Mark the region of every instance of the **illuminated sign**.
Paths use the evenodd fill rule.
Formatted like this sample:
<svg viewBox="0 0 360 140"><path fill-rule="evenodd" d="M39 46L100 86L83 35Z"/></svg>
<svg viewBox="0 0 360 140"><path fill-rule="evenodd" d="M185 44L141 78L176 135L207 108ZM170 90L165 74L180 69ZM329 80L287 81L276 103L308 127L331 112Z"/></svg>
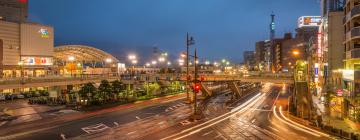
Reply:
<svg viewBox="0 0 360 140"><path fill-rule="evenodd" d="M49 57L22 57L21 60L22 60L24 65L52 65L53 63L53 59Z"/></svg>
<svg viewBox="0 0 360 140"><path fill-rule="evenodd" d="M338 96L342 96L343 94L343 90L342 89L338 89L336 92Z"/></svg>
<svg viewBox="0 0 360 140"><path fill-rule="evenodd" d="M342 70L342 75L343 79L349 80L353 81L354 79L354 70Z"/></svg>
<svg viewBox="0 0 360 140"><path fill-rule="evenodd" d="M316 27L320 26L320 25L322 21L320 20L322 20L320 16L303 16L299 18L298 21L298 26L299 28L304 27Z"/></svg>
<svg viewBox="0 0 360 140"><path fill-rule="evenodd" d="M40 33L42 38L49 38L49 33L47 29L43 28L41 28L38 32Z"/></svg>

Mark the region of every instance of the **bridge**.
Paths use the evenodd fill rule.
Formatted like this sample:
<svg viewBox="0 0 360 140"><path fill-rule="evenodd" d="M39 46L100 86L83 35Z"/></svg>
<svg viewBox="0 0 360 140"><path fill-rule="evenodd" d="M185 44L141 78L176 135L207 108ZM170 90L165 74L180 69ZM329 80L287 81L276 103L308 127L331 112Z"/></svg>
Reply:
<svg viewBox="0 0 360 140"><path fill-rule="evenodd" d="M142 74L134 76L121 76L111 75L113 76L107 75L83 75L74 77L58 76L41 77L31 78L20 78L4 79L0 79L0 90L9 89L25 88L38 87L66 86L67 85L79 85L84 84L90 82L98 83L102 80L107 80L111 81L116 80L120 80L124 82L124 83L133 84L145 82L170 81L186 81L187 79L185 74L177 74L171 73L173 74ZM269 75L238 75L216 74L202 74L199 79L203 82L229 82L233 81L248 82L264 82L293 84L294 82L293 77L290 75L277 74Z"/></svg>

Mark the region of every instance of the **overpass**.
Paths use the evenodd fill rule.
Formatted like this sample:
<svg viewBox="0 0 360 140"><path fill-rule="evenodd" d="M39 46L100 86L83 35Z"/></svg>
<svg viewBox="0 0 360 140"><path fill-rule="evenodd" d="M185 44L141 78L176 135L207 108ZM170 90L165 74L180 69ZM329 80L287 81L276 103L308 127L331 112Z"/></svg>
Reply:
<svg viewBox="0 0 360 140"><path fill-rule="evenodd" d="M137 75L133 77L120 76L98 75L84 75L76 77L54 76L45 77L27 78L0 79L0 90L9 89L25 88L38 87L66 86L67 85L77 85L84 84L90 82L98 83L102 80L107 80L111 81L116 80L120 80L124 82L124 83L133 84L144 82L172 81L186 81L186 74L177 74L171 73L173 74L145 74ZM255 75L250 76L218 74L206 74L200 75L199 81L201 79L202 82L229 82L233 81L248 82L264 82L293 84L294 82L293 77L288 75L281 75L277 74L271 75Z"/></svg>
<svg viewBox="0 0 360 140"><path fill-rule="evenodd" d="M280 74L266 75L244 75L246 76L241 75L237 75L217 74L200 74L198 80L200 80L203 82L226 82L231 81L252 82L266 82L284 84L282 83L288 84L292 84L294 83L293 76L291 75ZM187 79L185 74L142 74L133 79L128 77L128 78L124 77L120 78L125 82L130 83L137 81L145 82L154 82L162 80L171 81L186 81ZM190 80L194 80L194 78L190 77Z"/></svg>

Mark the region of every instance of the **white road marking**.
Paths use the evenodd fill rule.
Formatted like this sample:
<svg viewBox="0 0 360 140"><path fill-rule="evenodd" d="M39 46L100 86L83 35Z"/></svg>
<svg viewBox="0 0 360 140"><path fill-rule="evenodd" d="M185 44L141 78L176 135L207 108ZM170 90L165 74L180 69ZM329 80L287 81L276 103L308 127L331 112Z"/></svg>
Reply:
<svg viewBox="0 0 360 140"><path fill-rule="evenodd" d="M63 140L67 139L66 138L65 134L61 133L60 136L62 139Z"/></svg>
<svg viewBox="0 0 360 140"><path fill-rule="evenodd" d="M89 134L92 133L103 131L110 128L111 127L109 127L102 123L100 123L98 124L86 127L81 128L82 130Z"/></svg>
<svg viewBox="0 0 360 140"><path fill-rule="evenodd" d="M136 116L136 119L140 120L140 117Z"/></svg>
<svg viewBox="0 0 360 140"><path fill-rule="evenodd" d="M252 124L255 123L256 119L253 119L251 122Z"/></svg>
<svg viewBox="0 0 360 140"><path fill-rule="evenodd" d="M119 126L119 124L117 122L113 122L115 126Z"/></svg>
<svg viewBox="0 0 360 140"><path fill-rule="evenodd" d="M0 123L0 126L6 125L5 124L9 121L4 121Z"/></svg>
<svg viewBox="0 0 360 140"><path fill-rule="evenodd" d="M130 135L137 132L138 131L134 131L127 133L127 135Z"/></svg>
<svg viewBox="0 0 360 140"><path fill-rule="evenodd" d="M280 132L279 130L270 126L268 126L269 128L275 131Z"/></svg>
<svg viewBox="0 0 360 140"><path fill-rule="evenodd" d="M213 131L212 130L210 131L205 133L201 136L205 136L212 133Z"/></svg>

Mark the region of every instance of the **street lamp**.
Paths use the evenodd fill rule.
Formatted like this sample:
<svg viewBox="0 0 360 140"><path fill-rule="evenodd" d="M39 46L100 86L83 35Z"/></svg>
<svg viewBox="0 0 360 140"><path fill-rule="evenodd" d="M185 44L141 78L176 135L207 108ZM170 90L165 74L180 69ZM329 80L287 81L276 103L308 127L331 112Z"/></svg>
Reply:
<svg viewBox="0 0 360 140"><path fill-rule="evenodd" d="M153 60L151 63L153 63L151 64L155 66L157 63L158 62Z"/></svg>
<svg viewBox="0 0 360 140"><path fill-rule="evenodd" d="M300 54L298 50L295 50L291 53L294 53L292 54L296 56Z"/></svg>
<svg viewBox="0 0 360 140"><path fill-rule="evenodd" d="M160 61L158 62L164 62L165 60L165 58L164 57L160 57L158 60Z"/></svg>
<svg viewBox="0 0 360 140"><path fill-rule="evenodd" d="M136 55L132 54L130 54L129 56L128 54L128 59L129 59L132 65L132 68L131 77L133 77L133 75L135 72L134 73L135 67L135 66L137 63L137 59Z"/></svg>
<svg viewBox="0 0 360 140"><path fill-rule="evenodd" d="M186 83L186 90L187 100L190 104L189 88L188 90L189 84L189 79L190 81L189 77L190 79L189 74L189 48L190 46L195 44L195 39L194 41L193 37L189 36L188 32L186 38L186 50L187 48L186 55L186 80L187 78Z"/></svg>
<svg viewBox="0 0 360 140"><path fill-rule="evenodd" d="M131 54L131 55L128 56L128 59L131 60L135 60L136 59L136 55Z"/></svg>
<svg viewBox="0 0 360 140"><path fill-rule="evenodd" d="M209 61L205 61L205 65L209 65L211 63Z"/></svg>

